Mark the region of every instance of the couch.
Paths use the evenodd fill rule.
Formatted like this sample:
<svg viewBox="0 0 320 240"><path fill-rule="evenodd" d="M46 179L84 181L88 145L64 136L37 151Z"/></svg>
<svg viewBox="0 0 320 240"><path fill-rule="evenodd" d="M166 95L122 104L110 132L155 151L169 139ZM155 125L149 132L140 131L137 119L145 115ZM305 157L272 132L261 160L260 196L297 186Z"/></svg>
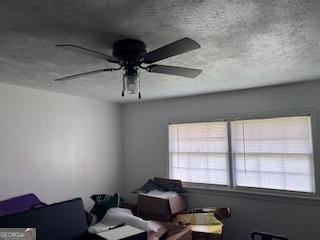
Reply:
<svg viewBox="0 0 320 240"><path fill-rule="evenodd" d="M82 199L78 198L72 200L45 206L18 213L0 217L0 228L36 228L37 240L102 240L104 238L88 233L87 229L88 229Z"/></svg>

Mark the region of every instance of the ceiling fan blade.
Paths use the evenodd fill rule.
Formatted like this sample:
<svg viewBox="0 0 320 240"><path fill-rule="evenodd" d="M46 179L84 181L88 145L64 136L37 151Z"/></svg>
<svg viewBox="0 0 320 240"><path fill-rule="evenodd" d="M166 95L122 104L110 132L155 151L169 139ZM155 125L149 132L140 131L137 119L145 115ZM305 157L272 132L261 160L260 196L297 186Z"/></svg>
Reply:
<svg viewBox="0 0 320 240"><path fill-rule="evenodd" d="M103 69L91 71L77 74L64 77L53 80L56 81L65 81L78 78L85 76L91 75L104 72L109 71L120 70L118 69L108 68L110 69Z"/></svg>
<svg viewBox="0 0 320 240"><path fill-rule="evenodd" d="M198 76L202 71L203 70L197 69L187 68L174 66L158 65L151 65L147 67L147 71L149 72L166 74L180 76L190 78L194 78Z"/></svg>
<svg viewBox="0 0 320 240"><path fill-rule="evenodd" d="M119 60L119 59L109 55L93 50L87 48L72 44L60 44L55 46L58 47L64 48L70 50L72 50L84 53L85 54L100 58L106 60L110 61L111 62L116 62L116 64Z"/></svg>
<svg viewBox="0 0 320 240"><path fill-rule="evenodd" d="M198 43L193 40L189 38L184 38L169 44L157 49L147 53L143 55L144 63L153 63L164 59L184 53L190 51L197 49L201 47Z"/></svg>

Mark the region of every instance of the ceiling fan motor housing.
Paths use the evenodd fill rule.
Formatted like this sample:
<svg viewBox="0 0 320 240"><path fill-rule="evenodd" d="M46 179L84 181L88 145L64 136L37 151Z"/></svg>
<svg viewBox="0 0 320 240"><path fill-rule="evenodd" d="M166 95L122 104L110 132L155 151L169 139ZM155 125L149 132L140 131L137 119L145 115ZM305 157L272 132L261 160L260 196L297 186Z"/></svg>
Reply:
<svg viewBox="0 0 320 240"><path fill-rule="evenodd" d="M144 42L138 40L130 39L124 39L118 41L113 44L113 56L118 58L124 61L139 61L142 55L143 56L146 52L146 46Z"/></svg>

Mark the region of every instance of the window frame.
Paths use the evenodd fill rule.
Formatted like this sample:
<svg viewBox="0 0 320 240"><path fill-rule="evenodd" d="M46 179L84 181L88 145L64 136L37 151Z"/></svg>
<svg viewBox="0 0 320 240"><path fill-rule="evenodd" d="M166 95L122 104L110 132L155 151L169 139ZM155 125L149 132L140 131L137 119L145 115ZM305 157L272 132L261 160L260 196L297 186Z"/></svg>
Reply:
<svg viewBox="0 0 320 240"><path fill-rule="evenodd" d="M320 154L317 146L319 146L318 121L318 109L310 108L308 109L298 109L277 111L269 112L228 114L222 116L193 117L181 119L174 119L168 120L167 129L168 152L167 169L166 177L170 178L170 164L169 141L169 125L176 124L210 122L221 122L225 121L227 124L228 145L229 185L224 185L201 183L183 182L183 186L191 190L205 190L240 193L248 193L275 196L311 198L314 199L318 197L320 201L320 163L319 158ZM272 189L251 187L235 186L234 177L232 141L231 122L238 120L266 119L270 118L287 117L297 117L300 116L310 116L312 140L313 154L314 185L315 190L313 193L305 192Z"/></svg>

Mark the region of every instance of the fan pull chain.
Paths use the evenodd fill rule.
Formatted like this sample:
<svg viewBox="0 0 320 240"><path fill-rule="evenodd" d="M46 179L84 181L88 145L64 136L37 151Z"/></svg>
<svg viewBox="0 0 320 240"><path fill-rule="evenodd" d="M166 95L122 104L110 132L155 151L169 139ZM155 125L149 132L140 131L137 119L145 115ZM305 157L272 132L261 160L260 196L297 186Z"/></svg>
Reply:
<svg viewBox="0 0 320 240"><path fill-rule="evenodd" d="M141 93L140 89L141 91L140 84L140 71L138 74L138 85L139 91L138 98L141 99Z"/></svg>
<svg viewBox="0 0 320 240"><path fill-rule="evenodd" d="M124 72L123 74L123 84L122 97L126 96L125 95L125 92L124 94L125 90L125 81Z"/></svg>

